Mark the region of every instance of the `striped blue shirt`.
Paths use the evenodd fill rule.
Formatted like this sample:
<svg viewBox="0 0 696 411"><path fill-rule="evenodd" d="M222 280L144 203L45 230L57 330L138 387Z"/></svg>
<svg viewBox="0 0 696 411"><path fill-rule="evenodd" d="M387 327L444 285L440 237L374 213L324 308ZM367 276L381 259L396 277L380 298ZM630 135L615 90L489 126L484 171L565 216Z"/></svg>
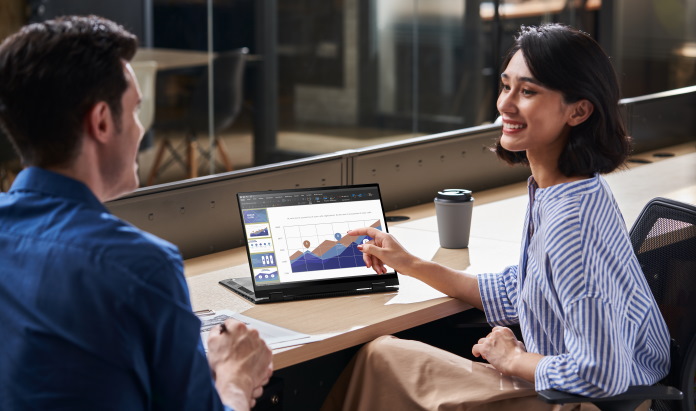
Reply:
<svg viewBox="0 0 696 411"><path fill-rule="evenodd" d="M488 322L492 325L507 325L519 323L527 350L544 355L535 372L535 390L553 389L593 397L612 396L623 392L631 385L651 385L663 378L669 370L669 333L633 251L622 215L605 180L597 174L592 178L541 189L531 177L529 181L529 202L519 265L506 268L502 273L479 275L479 288Z"/></svg>

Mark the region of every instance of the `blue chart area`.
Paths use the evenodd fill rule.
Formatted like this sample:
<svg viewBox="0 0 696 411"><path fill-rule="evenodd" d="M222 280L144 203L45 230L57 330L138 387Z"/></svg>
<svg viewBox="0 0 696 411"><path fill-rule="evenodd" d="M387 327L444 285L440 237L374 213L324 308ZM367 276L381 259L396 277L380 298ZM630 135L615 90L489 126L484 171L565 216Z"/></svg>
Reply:
<svg viewBox="0 0 696 411"><path fill-rule="evenodd" d="M291 268L293 273L331 269L351 268L365 266L361 252L357 249L357 245L362 243L366 240L371 240L372 238L368 236L342 236L338 233L334 233L335 240L324 239L318 246L313 247L305 240L305 251L297 250L290 257ZM376 221L371 224L365 224L360 226L372 225L371 226L381 230L380 222Z"/></svg>
<svg viewBox="0 0 696 411"><path fill-rule="evenodd" d="M365 264L362 258L362 254L358 251L355 243L351 243L348 247L335 247L326 254L319 256L311 252L304 253L299 257L291 261L292 272L302 272L329 269L347 268L365 266Z"/></svg>

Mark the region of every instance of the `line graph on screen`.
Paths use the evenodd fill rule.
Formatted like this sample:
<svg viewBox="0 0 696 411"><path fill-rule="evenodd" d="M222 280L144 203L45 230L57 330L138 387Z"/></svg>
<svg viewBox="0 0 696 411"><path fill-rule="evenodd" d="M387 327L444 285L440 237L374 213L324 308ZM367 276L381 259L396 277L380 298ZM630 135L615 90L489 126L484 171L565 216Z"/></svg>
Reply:
<svg viewBox="0 0 696 411"><path fill-rule="evenodd" d="M292 272L302 272L332 269L348 268L365 266L361 253L356 246L372 239L368 236L346 236L347 230L363 227L370 226L381 230L381 222L377 221L357 221L302 225L298 226L288 226L284 228Z"/></svg>

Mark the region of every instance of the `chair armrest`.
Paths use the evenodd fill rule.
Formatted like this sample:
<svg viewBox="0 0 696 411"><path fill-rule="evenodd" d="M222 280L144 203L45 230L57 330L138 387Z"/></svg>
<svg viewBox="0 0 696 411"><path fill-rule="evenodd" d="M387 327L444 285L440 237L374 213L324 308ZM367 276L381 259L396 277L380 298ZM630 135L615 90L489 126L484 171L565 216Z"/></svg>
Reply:
<svg viewBox="0 0 696 411"><path fill-rule="evenodd" d="M681 400L683 397L683 393L677 389L670 386L654 385L652 386L630 386L626 392L615 396L599 398L592 398L563 392L555 390L543 390L538 392L538 397L548 403L555 404L572 403L585 402L600 403L604 402L646 400Z"/></svg>

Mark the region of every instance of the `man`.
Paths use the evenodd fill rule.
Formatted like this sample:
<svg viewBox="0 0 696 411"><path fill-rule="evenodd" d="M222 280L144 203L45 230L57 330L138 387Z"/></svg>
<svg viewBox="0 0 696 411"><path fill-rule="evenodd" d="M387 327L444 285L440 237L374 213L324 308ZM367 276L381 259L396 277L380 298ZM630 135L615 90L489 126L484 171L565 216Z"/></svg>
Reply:
<svg viewBox="0 0 696 411"><path fill-rule="evenodd" d="M211 332L207 360L199 336L200 321L192 313L180 255L176 247L112 216L102 204L138 187L136 157L143 130L137 115L141 95L129 62L137 47L135 37L113 22L93 16L68 17L27 26L0 45L0 121L25 166L8 193L0 195L0 248L2 255L0 279L0 409L223 409L247 410L252 407L272 373L271 352L256 332L233 320Z"/></svg>

